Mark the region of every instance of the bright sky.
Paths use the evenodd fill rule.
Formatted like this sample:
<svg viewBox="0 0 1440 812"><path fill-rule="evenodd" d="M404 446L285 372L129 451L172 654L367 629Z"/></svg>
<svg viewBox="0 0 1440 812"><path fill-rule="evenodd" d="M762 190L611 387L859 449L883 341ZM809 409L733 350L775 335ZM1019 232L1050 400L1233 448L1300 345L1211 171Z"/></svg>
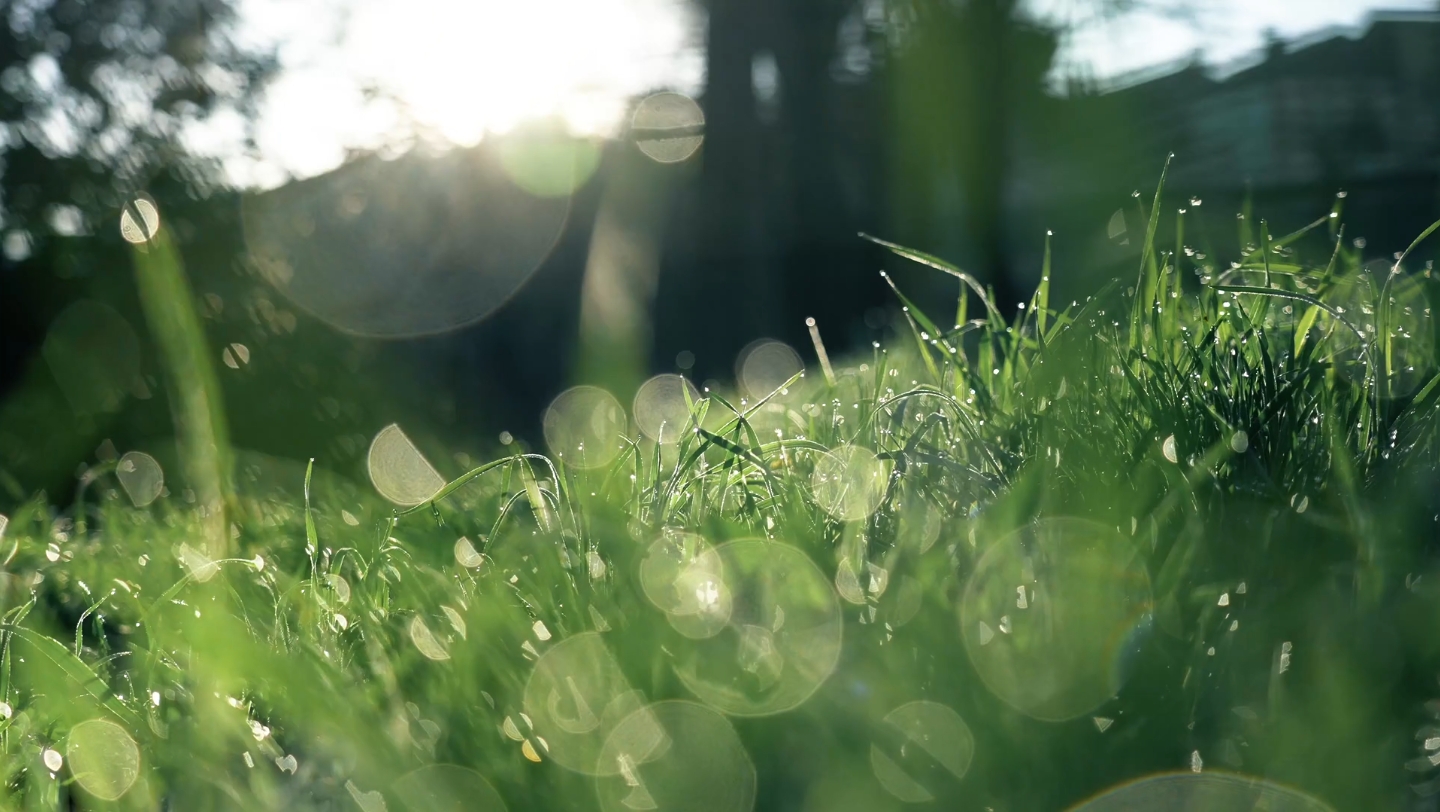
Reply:
<svg viewBox="0 0 1440 812"><path fill-rule="evenodd" d="M1269 29L1285 40L1299 39L1330 27L1357 27L1374 11L1440 10L1436 0L1155 0L1150 6L1186 9L1185 15L1152 10L1139 10L1121 15L1107 23L1091 25L1071 35L1062 46L1060 61L1084 67L1098 78L1107 78L1185 58L1198 51L1206 63L1219 66L1263 49ZM1083 6L1090 0L1031 0L1034 7L1064 16L1065 10Z"/></svg>
<svg viewBox="0 0 1440 812"><path fill-rule="evenodd" d="M474 144L488 131L503 132L528 117L559 115L577 132L613 133L628 96L666 87L693 92L703 84L700 31L692 2L673 0L242 0L243 37L255 43L279 43L284 72L269 91L259 129L260 162L238 157L228 159L229 174L241 184L276 185L287 177L317 175L340 164L348 148L373 148L396 142L396 133L423 133L458 144ZM1210 63L1223 63L1260 49L1270 28L1289 40L1331 26L1354 26L1374 9L1435 9L1437 0L1192 0L1189 18L1144 11L1131 12L1068 36L1061 53L1062 70L1077 68L1102 79L1179 59L1197 51ZM231 155L240 124L223 119L194 134L195 146ZM1062 19L1091 0L1032 0L1035 8ZM366 87L379 91L378 100L366 101Z"/></svg>

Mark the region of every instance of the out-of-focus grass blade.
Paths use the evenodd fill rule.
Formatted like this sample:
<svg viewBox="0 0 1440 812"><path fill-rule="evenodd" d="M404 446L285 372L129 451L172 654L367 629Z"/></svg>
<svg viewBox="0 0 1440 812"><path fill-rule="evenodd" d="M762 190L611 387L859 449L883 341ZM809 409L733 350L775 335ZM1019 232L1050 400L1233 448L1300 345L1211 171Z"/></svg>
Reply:
<svg viewBox="0 0 1440 812"><path fill-rule="evenodd" d="M1130 343L1132 349L1138 347L1143 335L1144 316L1152 303L1150 296L1156 288L1158 270L1156 266L1154 241L1158 226L1159 214L1163 190L1169 166L1174 157L1172 153L1166 160L1158 184L1149 216L1135 289L1133 294Z"/></svg>
<svg viewBox="0 0 1440 812"><path fill-rule="evenodd" d="M1343 314L1334 308L1310 296L1294 292L1274 289L1245 286L1215 285L1211 288L1216 290L1293 300L1305 303L1313 307L1323 310L1349 329L1363 342L1365 338L1363 333L1354 325L1344 318Z"/></svg>
<svg viewBox="0 0 1440 812"><path fill-rule="evenodd" d="M20 626L4 624L0 628L31 645L38 653L57 667L84 690L86 694L122 721L132 730L140 730L140 720L130 709L110 694L104 681L86 664L53 638Z"/></svg>
<svg viewBox="0 0 1440 812"><path fill-rule="evenodd" d="M860 237L888 249L897 255L918 263L944 272L956 277L972 289L981 300L993 318L1002 319L1001 315L992 302L985 289L975 278L952 264L931 255L893 243L860 231Z"/></svg>

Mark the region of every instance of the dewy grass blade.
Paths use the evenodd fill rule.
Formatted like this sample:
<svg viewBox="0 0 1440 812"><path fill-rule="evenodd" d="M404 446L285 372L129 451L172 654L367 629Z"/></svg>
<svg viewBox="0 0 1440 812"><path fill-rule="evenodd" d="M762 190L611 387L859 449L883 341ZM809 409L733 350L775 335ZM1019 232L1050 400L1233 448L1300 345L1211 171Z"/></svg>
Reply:
<svg viewBox="0 0 1440 812"><path fill-rule="evenodd" d="M860 237L888 249L899 256L929 267L940 270L957 278L974 292L985 306L990 316L1003 322L1003 318L992 302L985 289L974 277L955 266L936 257L861 232Z"/></svg>
<svg viewBox="0 0 1440 812"><path fill-rule="evenodd" d="M1155 237L1158 226L1162 195L1169 167L1174 156L1172 152L1167 158L1163 167L1149 215L1136 284L1133 293L1130 340L1131 349L1138 348L1142 337L1146 311L1154 303L1148 299L1156 287L1158 272L1155 259Z"/></svg>
<svg viewBox="0 0 1440 812"><path fill-rule="evenodd" d="M1307 295L1289 291L1248 286L1214 285L1213 290L1254 295L1298 301L1325 312L1356 335L1363 342L1365 338L1364 334L1359 328L1352 324L1335 308Z"/></svg>

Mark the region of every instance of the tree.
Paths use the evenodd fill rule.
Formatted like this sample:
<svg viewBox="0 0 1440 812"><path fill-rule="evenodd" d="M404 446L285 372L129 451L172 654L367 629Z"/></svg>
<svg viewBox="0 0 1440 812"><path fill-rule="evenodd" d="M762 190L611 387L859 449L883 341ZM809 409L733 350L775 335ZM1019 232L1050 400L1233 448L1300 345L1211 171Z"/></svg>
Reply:
<svg viewBox="0 0 1440 812"><path fill-rule="evenodd" d="M116 218L126 198L168 175L175 188L190 192L207 191L220 181L218 161L186 150L186 129L219 114L252 121L257 94L276 66L273 56L247 48L235 39L235 0L0 0L0 206L12 259L24 243L87 231L97 217Z"/></svg>

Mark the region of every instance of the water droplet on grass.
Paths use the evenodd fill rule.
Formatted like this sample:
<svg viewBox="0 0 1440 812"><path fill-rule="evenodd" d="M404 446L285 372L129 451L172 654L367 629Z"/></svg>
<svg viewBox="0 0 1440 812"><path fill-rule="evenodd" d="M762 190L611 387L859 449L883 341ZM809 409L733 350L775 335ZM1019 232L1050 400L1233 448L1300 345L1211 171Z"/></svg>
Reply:
<svg viewBox="0 0 1440 812"><path fill-rule="evenodd" d="M250 351L244 344L236 343L232 343L223 350L222 355L222 359L225 365L232 369L238 369L244 365L248 365L250 358Z"/></svg>
<svg viewBox="0 0 1440 812"><path fill-rule="evenodd" d="M1233 434L1230 442L1230 446L1233 451L1238 454L1242 454L1246 452L1249 446L1249 441L1248 434L1244 431L1238 431Z"/></svg>

